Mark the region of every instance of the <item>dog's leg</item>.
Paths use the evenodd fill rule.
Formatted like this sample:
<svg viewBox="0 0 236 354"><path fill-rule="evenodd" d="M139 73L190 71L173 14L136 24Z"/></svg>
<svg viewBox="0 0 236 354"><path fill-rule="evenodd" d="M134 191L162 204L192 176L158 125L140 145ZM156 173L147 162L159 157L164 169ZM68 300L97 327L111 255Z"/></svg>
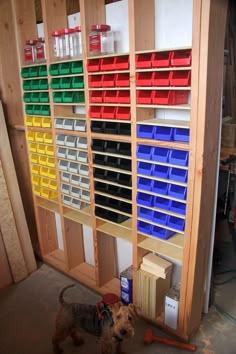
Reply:
<svg viewBox="0 0 236 354"><path fill-rule="evenodd" d="M77 328L72 328L70 334L71 337L75 346L78 346L84 344L84 338L83 340L82 336L79 335L77 330L75 329Z"/></svg>
<svg viewBox="0 0 236 354"><path fill-rule="evenodd" d="M64 341L68 335L68 332L64 330L56 330L55 334L53 335L52 342L53 346L54 354L62 354L63 352L62 347L61 349L60 343Z"/></svg>

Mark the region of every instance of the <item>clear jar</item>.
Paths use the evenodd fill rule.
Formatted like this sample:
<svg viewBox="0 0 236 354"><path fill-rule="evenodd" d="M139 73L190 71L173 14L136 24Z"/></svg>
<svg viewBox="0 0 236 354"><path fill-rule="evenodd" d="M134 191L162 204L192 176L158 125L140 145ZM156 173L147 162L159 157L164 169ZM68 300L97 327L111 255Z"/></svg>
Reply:
<svg viewBox="0 0 236 354"><path fill-rule="evenodd" d="M114 34L111 30L111 27L108 25L102 24L100 25L94 25L91 27L91 31L89 35L89 47L90 55L112 54L114 53Z"/></svg>
<svg viewBox="0 0 236 354"><path fill-rule="evenodd" d="M74 34L75 42L74 41L75 47L76 57L81 57L82 55L82 39L81 26L76 26L74 30Z"/></svg>
<svg viewBox="0 0 236 354"><path fill-rule="evenodd" d="M35 46L35 56L36 62L41 63L46 61L45 47L45 43L44 38L38 38L37 42Z"/></svg>
<svg viewBox="0 0 236 354"><path fill-rule="evenodd" d="M63 58L69 58L70 56L70 29L68 28L66 28L61 31L62 44L63 48Z"/></svg>
<svg viewBox="0 0 236 354"><path fill-rule="evenodd" d="M70 28L69 31L69 42L70 54L70 58L75 58L77 56L76 53L77 50L76 45L75 30Z"/></svg>
<svg viewBox="0 0 236 354"><path fill-rule="evenodd" d="M27 40L24 49L24 56L25 64L31 64L35 62L35 49L36 41L34 40Z"/></svg>
<svg viewBox="0 0 236 354"><path fill-rule="evenodd" d="M60 47L60 43L61 37L60 31L53 31L52 34L52 49L54 58L56 59L60 58L61 51Z"/></svg>

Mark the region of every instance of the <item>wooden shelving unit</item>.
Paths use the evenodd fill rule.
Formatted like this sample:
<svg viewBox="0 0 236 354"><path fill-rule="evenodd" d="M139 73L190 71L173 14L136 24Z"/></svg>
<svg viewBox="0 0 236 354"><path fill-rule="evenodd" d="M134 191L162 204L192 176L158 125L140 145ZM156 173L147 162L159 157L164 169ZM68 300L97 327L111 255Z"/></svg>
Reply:
<svg viewBox="0 0 236 354"><path fill-rule="evenodd" d="M50 107L51 127L25 126L25 132L49 134L52 136L53 156L41 154L55 159L55 178L57 189L51 200L33 193L33 199L38 235L43 259L48 263L102 294L109 292L120 294L120 282L114 271L115 265L115 241L120 240L127 242L132 246L133 258L133 301L137 303L137 275L143 256L149 252L154 252L181 265L182 271L178 328L169 332L187 340L200 325L204 289L205 275L210 240L214 190L212 179L216 172L217 143L220 111L223 58L224 28L227 8L226 1L217 4L213 1L193 0L192 47L168 48L161 50L155 48L155 37L154 0L138 0L128 0L129 24L129 52L121 53L105 57L129 56L129 70L120 70L87 72L87 61L104 57L89 57L87 40L89 28L95 23L106 23L104 0L80 0L80 13L82 32L83 58L64 61L55 61L52 56L50 39L52 30L67 27L66 1L56 0L52 1L41 0L47 56L46 64L48 75L39 78L48 79L49 89L41 92L49 92L49 103L39 103ZM159 239L137 229L137 222L146 220L138 216L137 192L142 191L137 185L137 177L168 183L187 188L187 199L180 199L165 194L164 198L186 204L186 216L169 210L166 214L185 220L185 228L181 231L166 225L166 229L175 230L175 235L167 240ZM160 161L159 166L188 170L188 182L178 182L168 179L150 176L137 172L137 164L147 160L137 157L136 153L138 145L143 145L189 152L189 164L182 166ZM20 68L26 68L23 61L23 49L26 37L36 38L37 32L33 0L28 0L28 6L20 8L15 0L12 8L7 9L14 19L14 29L19 49L17 62L18 72L16 88L20 86L23 97L22 80L19 76ZM156 53L184 49L192 49L192 61L190 66L178 68L149 68L141 69L136 67L136 56L140 54ZM136 73L143 73L173 71L179 72L185 70L191 71L191 85L180 87L136 86ZM137 127L141 125L190 129L190 142L156 140L137 137ZM168 105L162 104L138 104L136 96L139 90L187 91L188 103ZM59 169L58 161L79 162L57 155L58 146L77 151L86 151L88 158L87 163L80 163L88 166L88 175ZM130 85L126 87L100 88L89 87L89 79L94 75L121 74L129 74ZM130 91L130 103L98 103L90 102L90 92L104 90ZM122 107L130 109L130 120L90 118L90 107ZM95 139L108 142L130 143L131 155L93 150L93 143ZM130 135L110 134L90 131L91 122L124 124L130 127ZM66 204L62 196L71 196L60 189L63 183L68 186L78 187L82 191L90 191L90 200L85 200L81 197L75 198L84 205L80 208ZM83 73L50 76L50 65L76 61L82 62ZM83 77L84 88L80 89L53 89L49 86L52 78ZM77 103L53 102L53 92L62 93L65 91L84 92L84 102ZM57 118L79 120L86 122L86 130L82 132L55 128L55 122ZM101 165L93 162L94 155L125 160L131 163L131 169ZM66 146L57 144L57 135L86 138L88 148L82 149L75 146ZM97 182L105 183L107 187L124 188L132 194L132 199L113 195L109 192L96 190ZM95 202L96 194L105 199L113 199L119 203L124 203L132 206L132 213ZM84 226L90 228L93 247L94 264L89 264L86 260L84 241L88 236L84 231ZM94 169L113 172L131 179L131 184L95 176ZM88 179L88 189L62 180L61 172ZM96 207L119 215L127 219L118 224L104 215L96 215ZM177 119L160 119L162 110L177 112ZM164 323L163 316L159 316L154 323L168 330ZM189 113L190 121L179 118L181 113ZM164 210L150 205L150 210L157 213ZM30 17L30 21L22 23L16 19ZM76 113L75 106L84 109L84 114ZM163 195L149 190L149 195L163 197ZM31 152L28 148L29 167L31 171ZM23 127L23 118L13 124ZM151 220L150 224L161 226L158 220ZM61 229L61 239L58 238L58 229ZM36 175L32 171L30 178ZM157 166L156 161L150 162ZM38 78L23 78L26 80ZM22 101L23 111L25 107Z"/></svg>

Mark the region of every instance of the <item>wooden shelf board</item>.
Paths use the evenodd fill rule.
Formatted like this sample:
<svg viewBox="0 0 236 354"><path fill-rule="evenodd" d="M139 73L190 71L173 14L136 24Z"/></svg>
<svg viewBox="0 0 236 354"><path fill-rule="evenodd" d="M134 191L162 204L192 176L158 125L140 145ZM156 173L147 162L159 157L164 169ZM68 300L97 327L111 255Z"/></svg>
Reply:
<svg viewBox="0 0 236 354"><path fill-rule="evenodd" d="M54 201L56 202L49 200L43 200L37 199L39 198L41 197L39 197L37 198L36 197L36 202L37 206L45 209L50 211L59 213L59 208L58 201Z"/></svg>
<svg viewBox="0 0 236 354"><path fill-rule="evenodd" d="M112 211L118 214L124 215L129 217L133 216L132 215L125 212L121 211L117 209L115 209L105 206L99 204L95 204L95 206L108 210Z"/></svg>
<svg viewBox="0 0 236 354"><path fill-rule="evenodd" d="M102 293L106 294L107 293L113 293L120 297L120 280L118 278L114 278L108 282L103 286L100 288L102 292Z"/></svg>
<svg viewBox="0 0 236 354"><path fill-rule="evenodd" d="M147 209L148 209L160 212L161 213L162 213L173 216L180 218L185 220L186 218L186 216L185 215L176 213L169 210L160 209L160 208L151 207L147 207ZM137 206L141 207L145 207L144 208L146 207L142 205L137 203Z"/></svg>
<svg viewBox="0 0 236 354"><path fill-rule="evenodd" d="M132 200L130 200L117 196L107 193L104 193L100 191L96 190L94 192L95 194L100 195L111 198L112 199L113 199L124 202L132 204Z"/></svg>
<svg viewBox="0 0 236 354"><path fill-rule="evenodd" d="M137 158L137 161L146 162L152 162L150 163L164 166L172 167L185 170L188 170L188 167L186 166L177 165L168 163L162 162L151 160L149 160Z"/></svg>
<svg viewBox="0 0 236 354"><path fill-rule="evenodd" d="M76 197L69 194L68 194L61 192L61 195L65 196L69 197L68 196L72 198L80 201L90 205L91 203L91 201L89 201ZM65 207L69 207L67 205L63 204Z"/></svg>
<svg viewBox="0 0 236 354"><path fill-rule="evenodd" d="M54 64L66 63L77 62L83 62L83 61L82 57L79 57L75 58L70 58L64 59L54 60L49 63L49 65Z"/></svg>
<svg viewBox="0 0 236 354"><path fill-rule="evenodd" d="M190 70L193 68L190 66L186 67L172 67L156 68L152 68L140 69L136 69L136 72L150 72L167 71L183 71Z"/></svg>
<svg viewBox="0 0 236 354"><path fill-rule="evenodd" d="M21 78L22 81L29 80L45 79L48 79L48 76L39 76L41 77L38 76L36 77L31 77L25 78ZM28 92L26 89L25 92ZM35 89L34 93L36 91Z"/></svg>
<svg viewBox="0 0 236 354"><path fill-rule="evenodd" d="M59 103L53 102L53 105L56 106L84 106L85 108L85 103Z"/></svg>
<svg viewBox="0 0 236 354"><path fill-rule="evenodd" d="M45 67L47 65L46 60L45 62L37 63L26 64L21 66L21 68L25 68L36 67L44 65Z"/></svg>
<svg viewBox="0 0 236 354"><path fill-rule="evenodd" d="M172 231L176 233L179 233L184 235L184 231L180 231L171 227L170 227L166 225L161 224L157 222L154 222L150 220L140 217L138 217L138 220L149 223L150 224L157 226L161 228L162 228Z"/></svg>
<svg viewBox="0 0 236 354"><path fill-rule="evenodd" d="M43 259L50 264L63 271L67 270L66 269L65 260L65 256L63 251L59 249L56 250L48 254L43 256Z"/></svg>
<svg viewBox="0 0 236 354"><path fill-rule="evenodd" d="M55 133L57 134L68 135L76 136L87 137L87 132L82 132L73 130L59 129L55 129ZM66 147L69 148L74 148L72 147L63 145L61 145Z"/></svg>
<svg viewBox="0 0 236 354"><path fill-rule="evenodd" d="M73 150L86 152L89 151L85 148L84 150L83 148L71 147L64 145L56 144L56 147L61 147L69 149L73 149ZM56 155L55 157L57 157L59 159L65 159L61 157ZM63 135L68 135L64 133ZM76 160L75 161L76 163Z"/></svg>
<svg viewBox="0 0 236 354"><path fill-rule="evenodd" d="M92 72L88 72L88 74L89 76L94 75L112 74L123 73L130 73L130 70L111 70L109 71L102 71ZM104 89L106 89L105 87Z"/></svg>
<svg viewBox="0 0 236 354"><path fill-rule="evenodd" d="M8 126L12 129L15 129L19 131L24 131L28 128L24 125L18 124L11 124Z"/></svg>
<svg viewBox="0 0 236 354"><path fill-rule="evenodd" d="M138 192L147 193L151 195L158 196L163 198L172 200L186 204L186 200L175 198L171 196L167 195L165 195L149 191L143 190L139 188L138 188L137 192L138 190Z"/></svg>
<svg viewBox="0 0 236 354"><path fill-rule="evenodd" d="M106 106L111 107L109 106L114 107L131 107L131 104L125 104L109 103L94 103L90 102L90 106ZM105 88L104 89L105 91Z"/></svg>
<svg viewBox="0 0 236 354"><path fill-rule="evenodd" d="M84 177L89 179L89 176L85 176L81 174L77 173L74 173L67 170L68 171L65 171L61 169L58 170L61 172L66 172L71 174L72 175L77 176ZM80 187L81 186L74 184L70 184L76 187ZM67 183L69 182L64 182L61 178L61 183ZM77 162L79 161L75 161L73 162ZM60 157L59 159L61 159Z"/></svg>
<svg viewBox="0 0 236 354"><path fill-rule="evenodd" d="M119 187L123 187L128 189L132 189L132 187L124 185L110 181L106 180L103 180L98 178L94 178L94 181L103 183Z"/></svg>
<svg viewBox="0 0 236 354"><path fill-rule="evenodd" d="M24 93L38 93L45 92L49 92L48 88L47 90L43 90L37 89L39 90L24 90ZM25 104L29 103L33 103L31 102L24 102Z"/></svg>
<svg viewBox="0 0 236 354"><path fill-rule="evenodd" d="M95 267L94 269L94 266L92 266L84 262L74 268L70 269L70 271L69 271L73 277L74 276L77 279L82 282L86 285L92 288L96 288Z"/></svg>
<svg viewBox="0 0 236 354"><path fill-rule="evenodd" d="M105 140L111 140L125 142L131 142L131 136L127 136L106 134L95 133L91 133L91 137L94 139L99 139L104 140L105 137ZM106 120L106 122L118 122L115 120ZM125 121L130 123L132 121Z"/></svg>
<svg viewBox="0 0 236 354"><path fill-rule="evenodd" d="M143 177L149 179L163 182L168 183L169 183L180 186L187 187L187 183L175 181L175 180L160 178L155 176L151 176L143 174L137 173L138 178L139 177Z"/></svg>
<svg viewBox="0 0 236 354"><path fill-rule="evenodd" d="M92 91L119 91L117 90L121 91L119 90L124 91L130 91L130 87L102 87L98 88L94 87L96 88L90 88L87 90Z"/></svg>
<svg viewBox="0 0 236 354"><path fill-rule="evenodd" d="M49 75L51 79L54 78L64 78L73 77L84 76L84 73L72 74L58 75L51 75L49 72Z"/></svg>
<svg viewBox="0 0 236 354"><path fill-rule="evenodd" d="M30 102L25 103L27 102L24 102L25 105L45 105L49 106L50 104L51 103L40 102L36 103ZM30 116L32 115L28 114L26 114Z"/></svg>
<svg viewBox="0 0 236 354"><path fill-rule="evenodd" d="M137 138L137 144L141 144L153 146L164 147L178 149L187 151L190 150L190 145L187 143L183 143L171 141L166 141L147 139L141 138Z"/></svg>
<svg viewBox="0 0 236 354"><path fill-rule="evenodd" d="M136 107L139 108L146 108L167 109L186 110L190 110L191 108L192 107L188 104L178 105L159 105L137 104Z"/></svg>
<svg viewBox="0 0 236 354"><path fill-rule="evenodd" d="M70 119L86 120L86 115L81 114L77 114L71 113L73 114L65 114L67 115L63 114L61 115L55 114L55 119L58 118L64 119L68 119L72 118Z"/></svg>
<svg viewBox="0 0 236 354"><path fill-rule="evenodd" d="M103 232L111 236L122 239L127 241L132 242L132 220L131 218L127 220L120 224L114 223L96 216L98 220L100 224L96 229L99 231ZM99 221L104 221L104 223L102 223Z"/></svg>
<svg viewBox="0 0 236 354"><path fill-rule="evenodd" d="M108 152L104 152L93 150L92 153L98 155L110 156L115 157L127 159L131 160L132 158L132 156L125 155L119 154Z"/></svg>
<svg viewBox="0 0 236 354"><path fill-rule="evenodd" d="M86 89L82 88L84 89L76 89L70 88L68 89L50 89L54 92L72 92L83 91Z"/></svg>
<svg viewBox="0 0 236 354"><path fill-rule="evenodd" d="M190 91L191 89L191 87L187 86L180 86L182 87L176 86L175 87L173 86L168 87L170 86L136 86L136 90L156 90L154 91L161 90L175 90Z"/></svg>
<svg viewBox="0 0 236 354"><path fill-rule="evenodd" d="M93 167L96 168L104 169L105 170L109 169L109 171L111 171L125 174L130 175L133 173L130 171L120 169L111 167L110 166L106 166L95 164L93 164Z"/></svg>
<svg viewBox="0 0 236 354"><path fill-rule="evenodd" d="M161 255L177 261L182 263L183 257L183 248L172 243L171 243L170 239L166 241L160 239L148 237L146 239L138 243L138 247L157 253ZM176 240L177 245L178 244L178 240ZM173 235L172 239L175 237ZM146 236L148 235L142 234Z"/></svg>
<svg viewBox="0 0 236 354"><path fill-rule="evenodd" d="M135 54L141 54L150 53L165 52L179 50L188 50L193 48L189 46L184 47L184 46L182 47L178 47L172 48L174 47L162 49L153 49L142 51L136 51Z"/></svg>
<svg viewBox="0 0 236 354"><path fill-rule="evenodd" d="M31 126L27 126L27 130L33 131L40 132L52 133L52 128L35 127ZM35 141L33 141L36 143L39 143ZM41 143L44 144L46 143Z"/></svg>
<svg viewBox="0 0 236 354"><path fill-rule="evenodd" d="M91 214L84 212L83 213L83 209L81 210L77 210L79 211L74 210L64 213L64 217L70 220L77 222L81 224L84 224L88 226L92 227L92 219ZM89 207L85 208L85 209L90 211L91 213L91 208Z"/></svg>
<svg viewBox="0 0 236 354"><path fill-rule="evenodd" d="M186 128L190 128L190 121L177 120L169 119L162 119L154 118L152 119L140 121L137 122L137 125L141 124L144 125L155 125L162 126Z"/></svg>
<svg viewBox="0 0 236 354"><path fill-rule="evenodd" d="M64 182L66 181L61 180L61 182L60 180L61 184L63 184L67 185L71 187L75 187L81 189L81 190L90 191L90 188L86 188L76 185L72 183Z"/></svg>
<svg viewBox="0 0 236 354"><path fill-rule="evenodd" d="M102 55L93 56L89 56L88 55L87 60L94 59L99 59L113 57L121 56L125 56L129 55L129 52L125 52L121 53L117 53Z"/></svg>
<svg viewBox="0 0 236 354"><path fill-rule="evenodd" d="M129 120L125 120L111 119L107 120L103 118L90 118L90 121L95 121L106 122L121 123L131 124L131 121ZM105 133L103 133L103 135L105 134L105 136L108 135L110 135Z"/></svg>

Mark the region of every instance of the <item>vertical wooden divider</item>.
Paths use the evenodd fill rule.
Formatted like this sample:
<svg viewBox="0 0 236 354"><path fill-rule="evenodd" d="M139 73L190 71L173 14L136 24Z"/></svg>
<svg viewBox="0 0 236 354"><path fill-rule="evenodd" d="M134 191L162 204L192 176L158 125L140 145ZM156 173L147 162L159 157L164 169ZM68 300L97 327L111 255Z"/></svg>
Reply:
<svg viewBox="0 0 236 354"><path fill-rule="evenodd" d="M93 234L94 254L95 266L95 274L96 286L101 287L103 284L102 277L101 273L105 270L101 268L100 259L104 256L98 249L99 245L97 237L96 226L95 205L94 192L93 169L92 146L92 141L90 125L89 110L89 99L88 80L87 63L87 59L89 56L89 51L88 36L90 31L91 25L98 23L105 23L105 7L104 0L80 0L80 11L81 21L82 37L83 59L84 84L85 94L86 120L87 129L88 149L89 170L90 180L91 209L92 224Z"/></svg>
<svg viewBox="0 0 236 354"><path fill-rule="evenodd" d="M56 135L54 127L55 115L55 109L53 101L53 95L52 90L50 87L50 78L49 67L51 62L53 62L53 59L51 47L52 46L51 39L51 32L55 30L59 30L63 28L67 27L66 1L67 0L55 0L53 1L41 0L42 8L42 12L44 28L45 41L46 49L47 67L48 71L49 93L52 127L52 132L54 149L54 153L56 164L56 171L58 190L58 201L62 232L64 249L65 261L66 270L69 270L69 264L68 246L67 241L65 224L63 214L63 208L61 199L60 180L60 176L57 161Z"/></svg>

